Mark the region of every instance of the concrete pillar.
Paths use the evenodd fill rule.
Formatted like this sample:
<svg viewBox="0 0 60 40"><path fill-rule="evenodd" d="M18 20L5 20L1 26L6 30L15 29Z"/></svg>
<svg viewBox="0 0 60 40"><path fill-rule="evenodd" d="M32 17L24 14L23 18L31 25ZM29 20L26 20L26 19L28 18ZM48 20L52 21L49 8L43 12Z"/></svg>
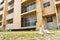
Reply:
<svg viewBox="0 0 60 40"><path fill-rule="evenodd" d="M55 11L56 15L57 24L57 28L59 28L58 16L57 5L56 5L54 0L52 0L54 4Z"/></svg>
<svg viewBox="0 0 60 40"><path fill-rule="evenodd" d="M13 21L13 25L14 29L19 29L21 26L21 0L14 0L14 14Z"/></svg>
<svg viewBox="0 0 60 40"><path fill-rule="evenodd" d="M6 17L7 13L8 3L7 1L9 0L4 0L4 6L3 10L4 10L3 14L2 21L3 30L5 30L6 24Z"/></svg>
<svg viewBox="0 0 60 40"><path fill-rule="evenodd" d="M43 8L42 4L42 0L36 0L36 4L37 12L37 31L39 28L40 32L42 32L44 27L43 25L43 21L42 12L43 14L42 10L43 12L42 8Z"/></svg>

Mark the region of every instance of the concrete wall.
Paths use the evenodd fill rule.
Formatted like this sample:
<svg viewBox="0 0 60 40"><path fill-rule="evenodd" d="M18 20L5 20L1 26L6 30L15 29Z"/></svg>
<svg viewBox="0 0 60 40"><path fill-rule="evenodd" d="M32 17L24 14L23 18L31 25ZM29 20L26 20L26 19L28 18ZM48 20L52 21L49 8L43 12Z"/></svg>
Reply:
<svg viewBox="0 0 60 40"><path fill-rule="evenodd" d="M36 28L39 29L37 28L43 27L47 24L46 19L47 16L52 16L53 18L53 22L56 23L57 23L56 11L55 13L56 9L55 8L56 5L55 5L53 0L30 0L23 3L21 3L21 0L14 0L14 10L13 14L14 12L13 19L13 27L14 29L18 29L21 28L21 18L24 17L22 18L30 17L35 15L37 18ZM36 9L33 13L33 11L29 12L26 13L28 14L22 14L21 12L21 8L22 4L24 6L26 6L32 3L32 2L36 2ZM5 0L4 3L5 3L4 8L3 21L3 25L1 26L6 25L7 21L6 23L6 18L8 5L7 1L9 0ZM44 9L44 5L43 4L47 2L50 2L50 6L49 6L45 8ZM58 13L60 13L60 10L59 12L60 8L58 8Z"/></svg>
<svg viewBox="0 0 60 40"><path fill-rule="evenodd" d="M14 13L13 22L13 26L15 29L19 29L21 26L21 0L14 0Z"/></svg>
<svg viewBox="0 0 60 40"><path fill-rule="evenodd" d="M50 2L50 6L49 6L45 8L43 8L44 12L43 15L48 15L56 13L55 12L55 8L54 1L52 0L43 0L43 4L48 2ZM44 6L45 5L43 5L43 6Z"/></svg>

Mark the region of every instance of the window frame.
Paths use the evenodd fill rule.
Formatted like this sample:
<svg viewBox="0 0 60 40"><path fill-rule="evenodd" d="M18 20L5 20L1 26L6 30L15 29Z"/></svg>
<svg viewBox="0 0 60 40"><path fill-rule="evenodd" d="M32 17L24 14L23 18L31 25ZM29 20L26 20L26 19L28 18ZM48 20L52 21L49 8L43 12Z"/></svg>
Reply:
<svg viewBox="0 0 60 40"><path fill-rule="evenodd" d="M50 2L50 1L43 4L44 5L44 9L45 8L50 6Z"/></svg>

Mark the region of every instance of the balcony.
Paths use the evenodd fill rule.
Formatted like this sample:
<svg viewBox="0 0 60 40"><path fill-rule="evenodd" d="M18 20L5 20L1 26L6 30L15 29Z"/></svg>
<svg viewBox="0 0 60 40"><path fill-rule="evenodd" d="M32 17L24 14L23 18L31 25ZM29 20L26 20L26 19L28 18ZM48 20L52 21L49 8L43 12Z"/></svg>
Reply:
<svg viewBox="0 0 60 40"><path fill-rule="evenodd" d="M22 25L20 26L25 27L32 27L32 28L37 25L36 24L37 21L36 16L31 16L33 17L26 18L22 18L22 22L21 20Z"/></svg>
<svg viewBox="0 0 60 40"><path fill-rule="evenodd" d="M0 9L4 7L4 3L2 4L0 4Z"/></svg>
<svg viewBox="0 0 60 40"><path fill-rule="evenodd" d="M4 14L3 13L3 11L0 11L0 15Z"/></svg>
<svg viewBox="0 0 60 40"><path fill-rule="evenodd" d="M20 14L23 16L24 15L28 15L33 13L34 15L36 13L36 9L33 9L33 10Z"/></svg>
<svg viewBox="0 0 60 40"><path fill-rule="evenodd" d="M13 17L13 13L11 13L6 16L6 20L12 19Z"/></svg>
<svg viewBox="0 0 60 40"><path fill-rule="evenodd" d="M60 0L55 0L55 4L60 4Z"/></svg>
<svg viewBox="0 0 60 40"><path fill-rule="evenodd" d="M21 0L22 3L28 0Z"/></svg>
<svg viewBox="0 0 60 40"><path fill-rule="evenodd" d="M14 8L14 4L12 4L8 6L8 10L10 10Z"/></svg>
<svg viewBox="0 0 60 40"><path fill-rule="evenodd" d="M13 23L9 24L6 25L6 29L12 29L13 27Z"/></svg>
<svg viewBox="0 0 60 40"><path fill-rule="evenodd" d="M35 2L25 7L22 7L22 13L25 13L30 11L36 9L36 5Z"/></svg>

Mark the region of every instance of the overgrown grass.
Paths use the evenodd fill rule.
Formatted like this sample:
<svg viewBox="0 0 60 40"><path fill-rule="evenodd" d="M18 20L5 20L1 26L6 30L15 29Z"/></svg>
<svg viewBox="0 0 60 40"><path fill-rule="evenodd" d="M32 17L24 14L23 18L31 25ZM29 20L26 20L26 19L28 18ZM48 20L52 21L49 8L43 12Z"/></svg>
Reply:
<svg viewBox="0 0 60 40"><path fill-rule="evenodd" d="M40 35L37 31L37 33L35 32L0 32L0 34L12 35L17 35L22 37L26 37L31 36L32 37L36 36L36 37Z"/></svg>
<svg viewBox="0 0 60 40"><path fill-rule="evenodd" d="M2 40L10 40L8 39L12 38L16 39L21 37L30 38L38 37L42 36L43 38L41 39L45 40L45 36L43 36L38 32L40 31L19 31L17 32L0 32L0 39L1 38L2 38ZM56 34L60 34L60 30L50 30L51 33ZM2 37L1 36L2 34L3 36Z"/></svg>
<svg viewBox="0 0 60 40"><path fill-rule="evenodd" d="M51 33L56 34L60 34L60 30L49 30Z"/></svg>

